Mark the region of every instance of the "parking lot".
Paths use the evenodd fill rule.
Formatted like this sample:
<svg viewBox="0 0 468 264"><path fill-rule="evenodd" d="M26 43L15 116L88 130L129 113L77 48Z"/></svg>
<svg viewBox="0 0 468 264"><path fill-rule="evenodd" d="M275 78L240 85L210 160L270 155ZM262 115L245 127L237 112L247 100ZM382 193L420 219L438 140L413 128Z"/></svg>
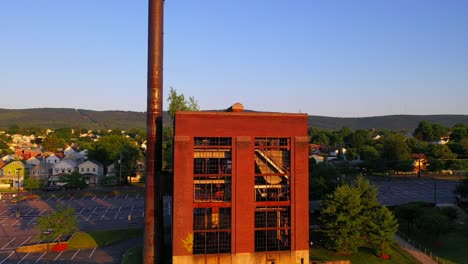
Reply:
<svg viewBox="0 0 468 264"><path fill-rule="evenodd" d="M38 239L38 232L35 228L37 224L37 218L41 216L55 211L56 206L70 206L75 209L79 225L79 229L85 231L134 227L142 227L144 216L144 197L138 194L128 195L106 195L77 197L59 193L44 199L39 198L18 203L12 203L7 199L0 200L0 264L9 263L49 263L118 263L125 250L137 243L125 241L107 248L65 251L66 252L19 253L14 250L19 246L45 242ZM20 217L16 218L17 209L20 213Z"/></svg>

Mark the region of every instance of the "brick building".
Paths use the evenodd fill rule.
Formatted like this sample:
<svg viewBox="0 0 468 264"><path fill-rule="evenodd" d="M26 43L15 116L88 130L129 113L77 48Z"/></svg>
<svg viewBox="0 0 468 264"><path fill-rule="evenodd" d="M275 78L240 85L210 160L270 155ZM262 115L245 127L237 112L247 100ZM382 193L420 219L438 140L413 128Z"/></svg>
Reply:
<svg viewBox="0 0 468 264"><path fill-rule="evenodd" d="M308 155L309 141L307 136L308 116L304 114L253 112L244 112L242 105L237 103L225 112L177 112L175 118L174 161L173 264L206 263L259 264L308 263L309 254L308 187Z"/></svg>

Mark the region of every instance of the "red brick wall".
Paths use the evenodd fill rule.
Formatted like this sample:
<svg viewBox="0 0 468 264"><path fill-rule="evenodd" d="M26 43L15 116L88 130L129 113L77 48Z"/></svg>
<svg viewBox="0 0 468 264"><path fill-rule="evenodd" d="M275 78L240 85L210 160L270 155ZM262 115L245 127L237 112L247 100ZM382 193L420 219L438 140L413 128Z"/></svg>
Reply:
<svg viewBox="0 0 468 264"><path fill-rule="evenodd" d="M232 137L233 142L232 157L232 181L232 253L249 253L254 252L254 211L255 207L254 198L254 137L290 137L292 142L292 159L291 168L293 177L291 206L292 216L292 250L301 250L308 249L308 143L307 133L308 119L306 114L255 113L247 112L235 113L231 112L177 112L175 122L174 165L174 197L173 256L191 255L183 246L182 242L193 230L193 137Z"/></svg>

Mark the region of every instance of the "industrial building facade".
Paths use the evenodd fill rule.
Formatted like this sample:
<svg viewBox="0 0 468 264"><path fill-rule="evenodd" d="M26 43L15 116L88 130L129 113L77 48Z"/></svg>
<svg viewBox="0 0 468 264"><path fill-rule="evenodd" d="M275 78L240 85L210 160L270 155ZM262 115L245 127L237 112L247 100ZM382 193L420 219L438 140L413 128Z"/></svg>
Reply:
<svg viewBox="0 0 468 264"><path fill-rule="evenodd" d="M308 205L308 155L307 114L244 112L242 105L237 104L225 112L178 112L175 117L174 162L173 264L202 263L269 263L273 264L286 263L308 263L309 250Z"/></svg>

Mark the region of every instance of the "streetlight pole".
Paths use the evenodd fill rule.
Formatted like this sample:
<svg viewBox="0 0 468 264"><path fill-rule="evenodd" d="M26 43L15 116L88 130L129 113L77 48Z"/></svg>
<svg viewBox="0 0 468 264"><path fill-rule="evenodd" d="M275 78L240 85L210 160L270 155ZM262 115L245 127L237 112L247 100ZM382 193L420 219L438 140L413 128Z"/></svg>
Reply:
<svg viewBox="0 0 468 264"><path fill-rule="evenodd" d="M16 170L17 174L17 196L16 213L16 218L19 219L20 217L19 205L20 199L20 174L21 168L17 168Z"/></svg>

